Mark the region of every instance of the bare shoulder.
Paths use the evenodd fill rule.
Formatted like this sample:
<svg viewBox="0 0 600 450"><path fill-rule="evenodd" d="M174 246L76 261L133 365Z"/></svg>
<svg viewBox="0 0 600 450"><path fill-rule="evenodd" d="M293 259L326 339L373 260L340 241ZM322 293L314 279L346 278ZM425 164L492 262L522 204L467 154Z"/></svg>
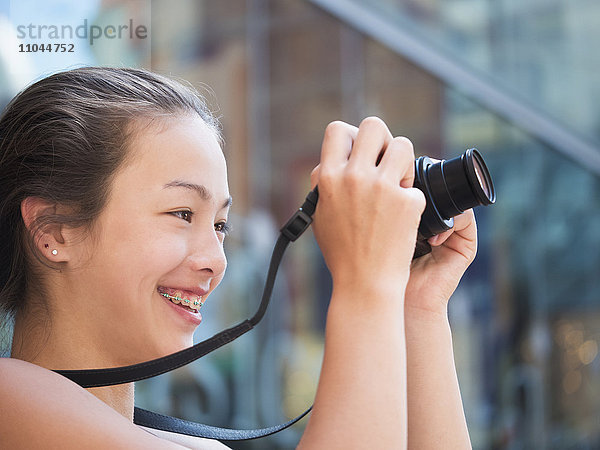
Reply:
<svg viewBox="0 0 600 450"><path fill-rule="evenodd" d="M4 447L17 449L24 448L116 448L182 448L177 445L154 436L141 429L84 389L56 373L30 363L10 358L0 358L0 435Z"/></svg>

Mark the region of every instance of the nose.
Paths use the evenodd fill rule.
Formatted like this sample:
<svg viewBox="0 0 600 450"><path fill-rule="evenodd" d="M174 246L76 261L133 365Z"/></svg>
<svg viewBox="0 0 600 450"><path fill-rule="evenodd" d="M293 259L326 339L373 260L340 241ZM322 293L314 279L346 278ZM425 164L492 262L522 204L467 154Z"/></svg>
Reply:
<svg viewBox="0 0 600 450"><path fill-rule="evenodd" d="M188 259L192 269L197 272L204 272L212 278L221 277L224 273L227 266L227 260L225 255L222 241L217 233L212 228L212 232L207 232L197 233L190 245L191 250Z"/></svg>

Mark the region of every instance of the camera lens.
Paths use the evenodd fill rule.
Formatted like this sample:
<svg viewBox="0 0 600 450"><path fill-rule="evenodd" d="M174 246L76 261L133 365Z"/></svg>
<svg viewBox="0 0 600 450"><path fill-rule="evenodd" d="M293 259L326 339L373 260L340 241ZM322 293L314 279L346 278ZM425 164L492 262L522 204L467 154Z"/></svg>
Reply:
<svg viewBox="0 0 600 450"><path fill-rule="evenodd" d="M426 208L422 216L419 232L419 239L423 240L449 229L453 226L453 217L473 207L480 205L488 205L495 202L495 192L490 174L480 153L475 149L470 149L457 158L435 162L427 157L418 158L415 162L415 181L414 186L423 191L427 200Z"/></svg>
<svg viewBox="0 0 600 450"><path fill-rule="evenodd" d="M493 187L490 188L485 177L485 173L483 168L479 163L478 159L474 159L473 163L474 167L475 174L479 185L484 192L486 197L490 198Z"/></svg>

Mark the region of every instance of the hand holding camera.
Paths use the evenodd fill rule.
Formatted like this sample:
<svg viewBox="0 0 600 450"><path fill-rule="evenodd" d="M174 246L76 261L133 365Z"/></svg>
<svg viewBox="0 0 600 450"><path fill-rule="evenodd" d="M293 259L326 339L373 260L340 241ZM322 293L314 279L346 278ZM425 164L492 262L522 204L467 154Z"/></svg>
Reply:
<svg viewBox="0 0 600 450"><path fill-rule="evenodd" d="M313 172L312 185L319 185L319 199L314 217L314 231L334 281L334 286L340 285L354 290L355 298L359 299L362 289L380 287L402 292L408 279L420 218L425 206L425 195L418 189L413 187L414 177L414 153L411 142L405 138L394 138L384 123L379 118L367 118L357 128L341 122L335 122L329 125L325 133L320 164Z"/></svg>
<svg viewBox="0 0 600 450"><path fill-rule="evenodd" d="M355 284L366 275L365 283L389 278L394 283L402 283L407 273L406 252L414 252L413 270L411 291L421 291L414 284L427 284L425 277L438 282L441 294L432 297L449 297L465 269L476 255L476 227L471 208L480 205L488 205L495 202L495 192L491 177L482 157L476 149L469 149L462 156L446 161L436 161L424 156L414 161L413 145L405 138L394 138L380 118L367 118L357 128L341 122L334 122L328 127L323 144L321 164L313 171L312 182L314 188L318 183L320 200L316 215L315 232L335 281L341 278ZM424 194L427 202L423 211L420 192ZM432 252L432 245L437 248L426 259L419 258ZM417 238L412 237L418 225Z"/></svg>

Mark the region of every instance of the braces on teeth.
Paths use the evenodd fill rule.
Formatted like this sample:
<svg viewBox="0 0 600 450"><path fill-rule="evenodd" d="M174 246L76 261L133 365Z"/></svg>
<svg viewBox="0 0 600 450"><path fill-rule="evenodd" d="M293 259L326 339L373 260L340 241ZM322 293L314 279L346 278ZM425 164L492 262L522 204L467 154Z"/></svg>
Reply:
<svg viewBox="0 0 600 450"><path fill-rule="evenodd" d="M160 293L162 296L170 300L177 300L187 305L192 305L197 306L199 310L203 305L204 301L203 303L201 300L195 300L192 302L191 300L182 298L177 296L173 296L166 293Z"/></svg>

